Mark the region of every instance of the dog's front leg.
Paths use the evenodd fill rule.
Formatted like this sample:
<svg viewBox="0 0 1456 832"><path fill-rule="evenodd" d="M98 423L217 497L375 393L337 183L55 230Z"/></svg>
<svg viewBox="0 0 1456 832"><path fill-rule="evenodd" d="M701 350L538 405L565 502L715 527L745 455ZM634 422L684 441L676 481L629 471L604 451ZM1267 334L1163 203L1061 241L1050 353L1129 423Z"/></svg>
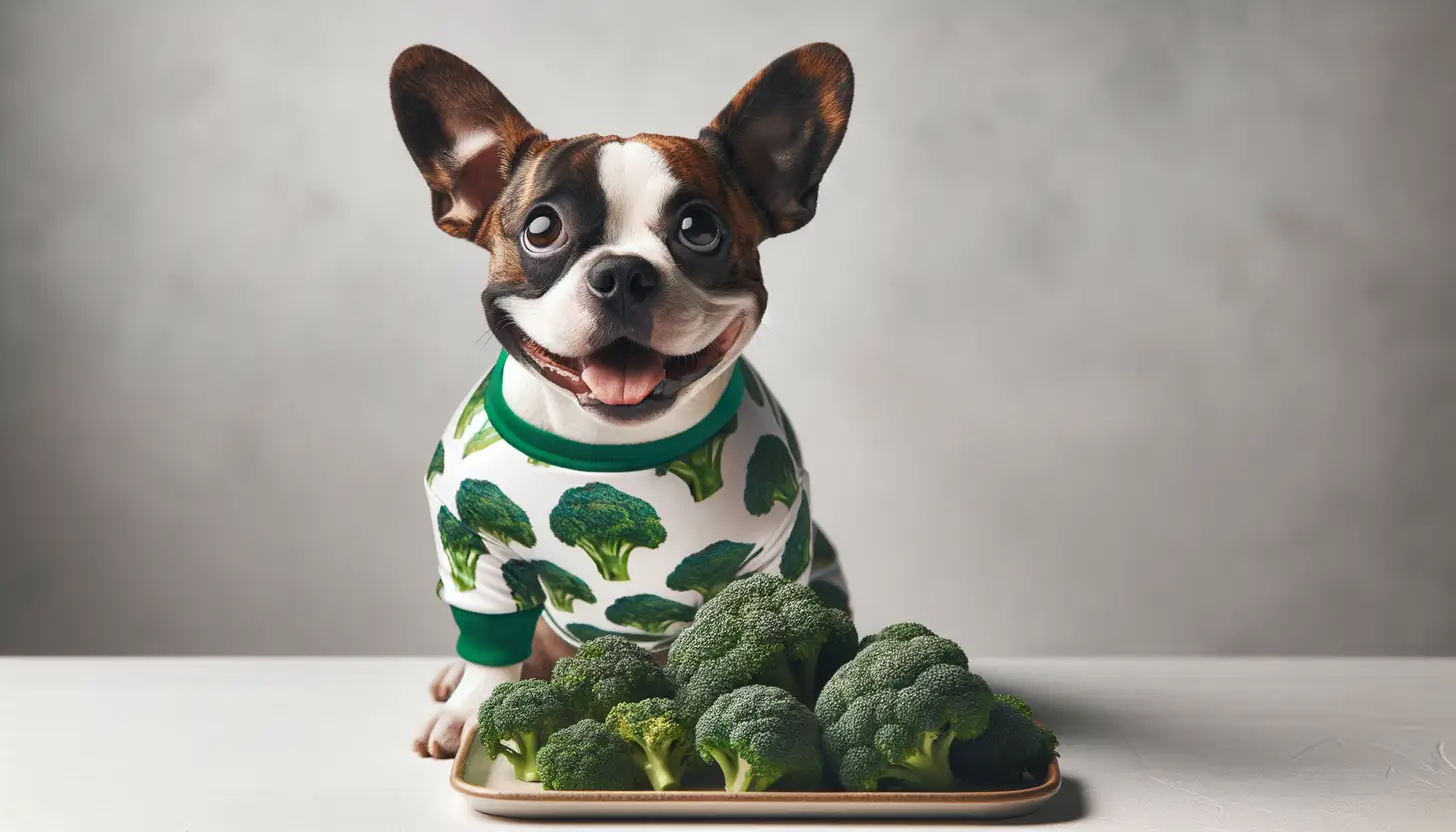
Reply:
<svg viewBox="0 0 1456 832"><path fill-rule="evenodd" d="M458 752L464 735L474 724L480 703L490 695L497 684L521 679L521 663L502 667L491 667L458 661L446 667L432 685L432 695L445 701L428 719L413 739L413 749L421 757L450 758ZM453 691L446 687L446 682L452 682Z"/></svg>

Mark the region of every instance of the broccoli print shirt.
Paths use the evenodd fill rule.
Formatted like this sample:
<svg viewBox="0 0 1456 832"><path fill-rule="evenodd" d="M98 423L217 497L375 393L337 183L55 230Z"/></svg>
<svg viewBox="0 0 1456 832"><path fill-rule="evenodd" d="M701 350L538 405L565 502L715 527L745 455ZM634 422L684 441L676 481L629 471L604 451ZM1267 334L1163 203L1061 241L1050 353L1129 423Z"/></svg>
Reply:
<svg viewBox="0 0 1456 832"><path fill-rule="evenodd" d="M425 476L439 570L438 595L450 605L461 634L456 649L469 662L499 666L519 662L530 654L532 633L540 616L570 645L607 633L620 634L652 650L664 646L692 619L697 608L736 577L768 570L811 586L830 603L844 608L848 597L833 550L811 521L809 486L794 431L778 404L747 363L740 360L719 403L704 421L673 437L636 445L592 445L567 440L526 423L509 409L497 383L508 356L503 351L497 364L454 413Z"/></svg>

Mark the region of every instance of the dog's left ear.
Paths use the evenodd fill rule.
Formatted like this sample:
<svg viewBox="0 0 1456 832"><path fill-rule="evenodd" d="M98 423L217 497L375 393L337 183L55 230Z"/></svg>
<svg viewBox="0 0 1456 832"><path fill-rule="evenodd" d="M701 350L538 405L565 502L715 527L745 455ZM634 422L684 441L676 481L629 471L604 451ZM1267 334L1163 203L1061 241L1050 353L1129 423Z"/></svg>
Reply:
<svg viewBox="0 0 1456 832"><path fill-rule="evenodd" d="M417 45L403 51L394 62L390 77L390 93L397 125L406 147L431 189L433 215L437 226L454 236L478 242L481 223L509 180L513 161L521 147L545 136L535 129L491 82L461 58L433 46Z"/></svg>
<svg viewBox="0 0 1456 832"><path fill-rule="evenodd" d="M800 47L778 58L749 81L701 134L702 141L719 148L769 222L768 236L790 232L805 225L814 216L819 184L841 142L848 122L853 94L853 71L845 52L829 43L816 43Z"/></svg>

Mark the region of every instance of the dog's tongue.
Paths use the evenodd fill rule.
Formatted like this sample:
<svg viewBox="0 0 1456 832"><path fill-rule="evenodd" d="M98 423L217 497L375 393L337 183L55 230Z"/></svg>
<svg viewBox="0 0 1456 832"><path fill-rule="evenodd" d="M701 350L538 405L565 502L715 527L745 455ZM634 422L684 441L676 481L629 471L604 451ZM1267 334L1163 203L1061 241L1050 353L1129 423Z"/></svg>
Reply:
<svg viewBox="0 0 1456 832"><path fill-rule="evenodd" d="M651 349L626 341L620 341L582 359L581 377L595 398L607 405L634 405L644 401L665 377L665 370L661 356Z"/></svg>

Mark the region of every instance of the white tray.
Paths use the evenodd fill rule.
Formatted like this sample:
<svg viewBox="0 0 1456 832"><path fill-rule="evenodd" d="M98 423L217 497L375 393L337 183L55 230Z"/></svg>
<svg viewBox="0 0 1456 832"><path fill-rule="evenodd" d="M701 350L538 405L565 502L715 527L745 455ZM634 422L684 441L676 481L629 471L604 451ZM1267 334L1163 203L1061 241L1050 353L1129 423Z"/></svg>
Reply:
<svg viewBox="0 0 1456 832"><path fill-rule="evenodd" d="M930 818L997 819L1027 815L1042 807L1060 790L1061 778L1058 763L1053 759L1045 781L1029 788L1005 791L924 792L771 792L736 794L719 791L600 791L548 792L538 784L516 781L510 764L503 756L492 762L471 732L451 767L451 784L476 811L496 816L522 818L620 818L624 817L731 818L759 817L764 818Z"/></svg>

